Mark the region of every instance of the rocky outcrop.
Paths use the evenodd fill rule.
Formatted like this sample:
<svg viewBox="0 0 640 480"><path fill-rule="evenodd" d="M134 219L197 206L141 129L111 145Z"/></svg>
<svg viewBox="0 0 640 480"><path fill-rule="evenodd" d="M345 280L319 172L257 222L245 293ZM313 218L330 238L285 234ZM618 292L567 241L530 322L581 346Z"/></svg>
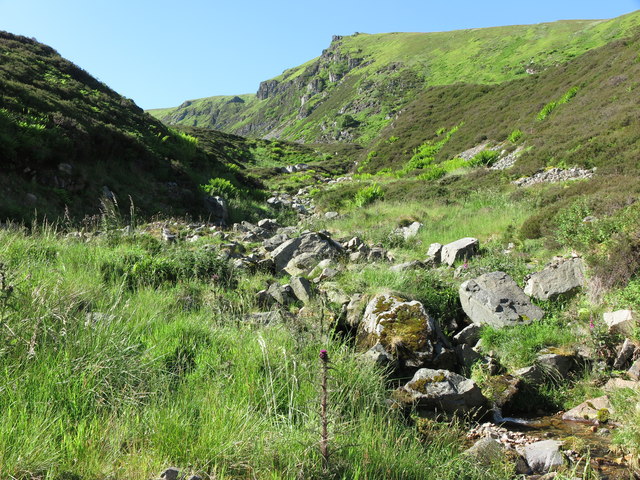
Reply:
<svg viewBox="0 0 640 480"><path fill-rule="evenodd" d="M588 179L593 177L595 169L590 170L574 167L569 169L553 168L539 172L530 177L525 177L517 180L512 183L519 187L526 187L541 183L555 183L572 180Z"/></svg>
<svg viewBox="0 0 640 480"><path fill-rule="evenodd" d="M424 368L417 371L411 380L400 390L407 396L406 401L410 401L420 408L443 411L447 413L461 413L476 412L484 409L487 405L487 400L474 381L446 370L436 370Z"/></svg>
<svg viewBox="0 0 640 480"><path fill-rule="evenodd" d="M460 286L459 292L462 308L474 324L486 324L498 328L520 324L525 324L539 320L543 317L544 313L540 308L532 304L529 299L510 276L503 272L493 272L465 282Z"/></svg>
<svg viewBox="0 0 640 480"><path fill-rule="evenodd" d="M584 265L582 259L577 257L568 259L559 259L549 264L541 271L528 276L524 290L526 294L540 300L552 300L562 296L570 295L583 286L585 281L584 272Z"/></svg>

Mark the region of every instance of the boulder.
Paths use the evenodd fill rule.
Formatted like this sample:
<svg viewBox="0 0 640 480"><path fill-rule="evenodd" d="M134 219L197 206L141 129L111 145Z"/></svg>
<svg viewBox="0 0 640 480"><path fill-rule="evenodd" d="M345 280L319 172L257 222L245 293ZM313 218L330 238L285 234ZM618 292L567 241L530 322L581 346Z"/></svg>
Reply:
<svg viewBox="0 0 640 480"><path fill-rule="evenodd" d="M436 266L440 264L442 260L441 256L443 245L439 243L435 243L431 244L427 252L427 258L432 259Z"/></svg>
<svg viewBox="0 0 640 480"><path fill-rule="evenodd" d="M542 367L542 370L555 379L564 378L576 365L576 358L574 354L570 353L544 353L537 356L536 363Z"/></svg>
<svg viewBox="0 0 640 480"><path fill-rule="evenodd" d="M560 468L564 463L564 458L560 451L561 442L553 440L546 440L533 443L525 446L522 452L529 466L534 472L543 473Z"/></svg>
<svg viewBox="0 0 640 480"><path fill-rule="evenodd" d="M315 257L319 261L326 258L333 258L338 256L344 252L343 247L326 235L321 233L310 232L302 235L300 237L291 239L286 241L271 252L271 257L274 261L278 272L282 271L292 259L304 253L308 253Z"/></svg>
<svg viewBox="0 0 640 480"><path fill-rule="evenodd" d="M417 236L420 231L423 230L424 226L421 222L414 222L410 225L405 227L399 228L399 232L405 240L407 240L416 236Z"/></svg>
<svg viewBox="0 0 640 480"><path fill-rule="evenodd" d="M263 247L268 251L274 250L288 240L289 240L289 236L284 234L277 234L263 241Z"/></svg>
<svg viewBox="0 0 640 480"><path fill-rule="evenodd" d="M579 405L568 411L563 414L562 419L565 421L570 421L592 423L596 422L601 423L606 423L615 412L611 404L609 397L606 395L604 396L587 400Z"/></svg>
<svg viewBox="0 0 640 480"><path fill-rule="evenodd" d="M603 314L603 319L608 328L610 333L618 333L624 335L631 335L637 323L631 310L620 310L613 312L608 312Z"/></svg>
<svg viewBox="0 0 640 480"><path fill-rule="evenodd" d="M290 285L292 289L293 293L297 299L301 301L305 304L309 303L313 295L313 292L311 284L306 278L302 277L292 276L290 280Z"/></svg>
<svg viewBox="0 0 640 480"><path fill-rule="evenodd" d="M219 196L209 196L205 198L205 206L210 217L210 221L215 224L222 225L226 225L228 221L229 217L228 207L226 201L223 197Z"/></svg>
<svg viewBox="0 0 640 480"><path fill-rule="evenodd" d="M275 219L263 219L258 222L258 227L268 230L275 230L280 227L279 226L279 225Z"/></svg>
<svg viewBox="0 0 640 480"><path fill-rule="evenodd" d="M489 437L484 437L476 442L475 444L464 452L465 455L470 457L477 463L483 466L488 466L505 460L505 450L502 444L493 438Z"/></svg>
<svg viewBox="0 0 640 480"><path fill-rule="evenodd" d="M526 294L540 300L547 300L569 295L573 293L584 285L585 280L584 275L584 266L582 258L574 258L557 260L548 265L541 271L528 276L524 290Z"/></svg>
<svg viewBox="0 0 640 480"><path fill-rule="evenodd" d="M543 310L531 303L529 299L511 277L503 272L492 272L464 282L460 287L459 292L462 308L474 324L480 325L485 324L498 328L520 324L527 324L541 319L544 314Z"/></svg>
<svg viewBox="0 0 640 480"><path fill-rule="evenodd" d="M445 263L451 267L457 261L470 258L478 254L479 250L479 239L468 237L466 238L460 239L443 246L441 252L441 259L442 263Z"/></svg>
<svg viewBox="0 0 640 480"><path fill-rule="evenodd" d="M619 350L618 350L616 358L612 367L616 370L622 370L627 365L634 355L636 351L636 346L630 339L625 339L625 340Z"/></svg>
<svg viewBox="0 0 640 480"><path fill-rule="evenodd" d="M308 275L315 268L318 263L318 259L317 255L311 252L307 252L296 256L289 261L283 270L290 275L296 276L303 275Z"/></svg>
<svg viewBox="0 0 640 480"><path fill-rule="evenodd" d="M446 370L437 370L422 368L415 373L412 379L402 389L413 403L422 408L439 410L449 413L463 413L476 411L487 407L487 400L473 380Z"/></svg>
<svg viewBox="0 0 640 480"><path fill-rule="evenodd" d="M398 358L404 366L415 367L429 366L436 356L435 345L438 341L438 336L435 323L425 310L422 304L416 301L407 301L399 297L389 294L378 294L367 305L360 327L359 338L359 345L369 347L379 343L391 354Z"/></svg>

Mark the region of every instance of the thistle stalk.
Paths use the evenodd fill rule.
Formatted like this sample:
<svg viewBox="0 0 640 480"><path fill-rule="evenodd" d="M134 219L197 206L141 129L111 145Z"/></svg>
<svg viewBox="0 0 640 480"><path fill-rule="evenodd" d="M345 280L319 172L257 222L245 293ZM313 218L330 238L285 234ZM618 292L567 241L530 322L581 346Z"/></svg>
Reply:
<svg viewBox="0 0 640 480"><path fill-rule="evenodd" d="M328 377L329 359L328 354L326 350L321 350L319 355L321 362L321 432L320 451L323 462L323 470L324 472L328 471L329 465L328 438L328 421L327 414L328 392L327 381Z"/></svg>

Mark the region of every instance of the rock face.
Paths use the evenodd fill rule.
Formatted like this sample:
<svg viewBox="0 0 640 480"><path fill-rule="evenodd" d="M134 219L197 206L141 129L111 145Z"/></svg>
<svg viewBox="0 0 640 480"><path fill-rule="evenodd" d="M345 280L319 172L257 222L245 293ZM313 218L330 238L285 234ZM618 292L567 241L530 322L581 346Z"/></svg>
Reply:
<svg viewBox="0 0 640 480"><path fill-rule="evenodd" d="M341 245L334 241L328 236L321 233L309 233L296 238L290 239L279 246L271 252L271 258L274 260L277 272L281 272L293 258L306 253L310 254L319 261L326 258L334 258L345 252Z"/></svg>
<svg viewBox="0 0 640 480"><path fill-rule="evenodd" d="M510 276L503 272L493 272L465 282L461 285L459 291L460 299L463 309L474 324L486 324L498 328L520 324L525 324L539 320L543 317L544 313L540 308L532 304L529 299Z"/></svg>
<svg viewBox="0 0 640 480"><path fill-rule="evenodd" d="M556 261L550 264L541 271L533 274L528 277L524 292L528 295L541 300L554 299L563 295L569 295L584 285L584 267L582 259L578 258L570 258Z"/></svg>
<svg viewBox="0 0 640 480"><path fill-rule="evenodd" d="M480 389L472 380L446 370L436 370L424 368L417 371L411 380L402 388L419 407L439 410L449 413L459 413L475 411L486 407L487 401Z"/></svg>
<svg viewBox="0 0 640 480"><path fill-rule="evenodd" d="M441 252L441 259L442 263L445 263L451 267L456 261L470 258L478 254L479 248L479 239L467 237L469 238L463 238L443 246Z"/></svg>
<svg viewBox="0 0 640 480"><path fill-rule="evenodd" d="M389 294L381 294L375 296L367 305L360 327L359 337L361 345L368 346L379 344L391 355L401 361L404 366L415 367L422 367L428 365L434 358L436 354L435 344L439 341L433 319L429 316L420 302L414 301L409 302Z"/></svg>

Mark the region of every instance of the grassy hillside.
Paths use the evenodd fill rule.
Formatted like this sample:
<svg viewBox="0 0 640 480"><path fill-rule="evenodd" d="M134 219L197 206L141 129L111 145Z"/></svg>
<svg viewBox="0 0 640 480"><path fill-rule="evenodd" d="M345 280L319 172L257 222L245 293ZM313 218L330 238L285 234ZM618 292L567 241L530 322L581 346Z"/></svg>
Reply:
<svg viewBox="0 0 640 480"><path fill-rule="evenodd" d="M535 25L502 27L433 33L354 34L348 37L334 37L330 47L319 57L261 84L257 96L242 96L243 104L235 104L230 109L226 103L233 97L214 97L187 102L179 107L150 112L167 123L213 128L244 135L274 137L307 142L356 141L366 145L400 111L427 87L460 83L491 84L526 77L579 56L585 52L627 35L640 24L640 11L610 20L577 20Z"/></svg>
<svg viewBox="0 0 640 480"><path fill-rule="evenodd" d="M230 178L240 186L246 186L246 180L225 167L226 158L222 153L206 154L198 145L197 138L169 128L144 112L129 99L124 98L62 57L52 49L33 40L0 32L0 157L3 161L0 165L0 219L29 219L35 215L60 216L67 210L69 215L76 217L97 212L106 190L112 191L125 205L130 195L139 213L192 214L205 214L200 185L212 177L223 176Z"/></svg>

